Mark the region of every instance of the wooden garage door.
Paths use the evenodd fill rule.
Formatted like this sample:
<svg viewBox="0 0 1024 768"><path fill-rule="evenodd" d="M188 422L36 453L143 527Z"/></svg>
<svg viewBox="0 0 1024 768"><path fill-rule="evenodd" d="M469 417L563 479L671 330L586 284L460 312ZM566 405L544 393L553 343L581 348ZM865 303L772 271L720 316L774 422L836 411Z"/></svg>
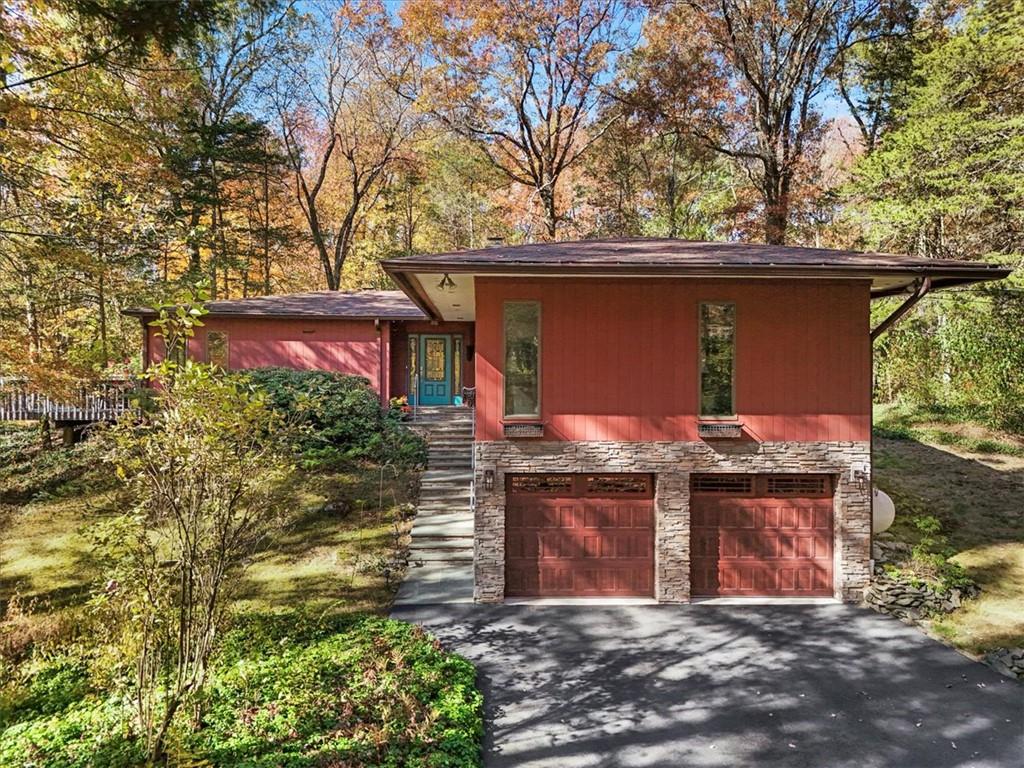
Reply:
<svg viewBox="0 0 1024 768"><path fill-rule="evenodd" d="M653 481L650 475L598 474L508 475L506 510L506 596L653 596Z"/></svg>
<svg viewBox="0 0 1024 768"><path fill-rule="evenodd" d="M695 596L833 596L833 526L832 477L827 475L695 475L691 487L691 593Z"/></svg>

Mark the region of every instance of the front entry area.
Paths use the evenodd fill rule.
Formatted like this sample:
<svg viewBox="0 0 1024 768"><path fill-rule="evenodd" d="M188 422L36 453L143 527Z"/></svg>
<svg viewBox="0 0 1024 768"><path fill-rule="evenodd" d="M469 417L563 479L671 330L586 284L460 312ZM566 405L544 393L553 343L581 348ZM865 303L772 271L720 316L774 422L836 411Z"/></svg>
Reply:
<svg viewBox="0 0 1024 768"><path fill-rule="evenodd" d="M763 596L830 597L834 594L833 573L833 478L828 475L742 475L706 474L691 477L691 595L696 596Z"/></svg>
<svg viewBox="0 0 1024 768"><path fill-rule="evenodd" d="M510 597L652 597L654 588L654 486L652 476L644 474L525 474L506 476L506 509L505 596Z"/></svg>
<svg viewBox="0 0 1024 768"><path fill-rule="evenodd" d="M456 404L461 394L462 380L462 336L455 334L423 334L409 335L410 380L408 390L411 403L426 406Z"/></svg>

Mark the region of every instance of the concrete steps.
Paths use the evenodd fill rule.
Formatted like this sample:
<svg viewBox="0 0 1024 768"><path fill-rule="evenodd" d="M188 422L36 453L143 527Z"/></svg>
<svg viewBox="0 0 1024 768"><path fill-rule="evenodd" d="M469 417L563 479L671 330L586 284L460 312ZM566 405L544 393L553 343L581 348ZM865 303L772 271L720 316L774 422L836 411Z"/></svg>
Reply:
<svg viewBox="0 0 1024 768"><path fill-rule="evenodd" d="M471 412L459 407L443 408L418 408L410 425L424 436L428 450L427 469L421 476L419 503L411 534L410 569L396 599L396 604L471 602L473 590L473 516L471 508L472 486L473 417Z"/></svg>

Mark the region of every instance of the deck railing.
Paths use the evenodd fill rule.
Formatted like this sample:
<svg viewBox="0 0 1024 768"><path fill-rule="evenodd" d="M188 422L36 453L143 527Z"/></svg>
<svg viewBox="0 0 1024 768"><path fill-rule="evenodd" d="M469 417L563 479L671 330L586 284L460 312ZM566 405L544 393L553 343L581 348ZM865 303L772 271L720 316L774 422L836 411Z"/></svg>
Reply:
<svg viewBox="0 0 1024 768"><path fill-rule="evenodd" d="M33 390L24 378L0 378L0 420L9 421L35 420L46 418L55 423L93 422L115 419L132 408L131 397L138 387L138 382L128 378L107 380L80 388L67 398L54 399Z"/></svg>

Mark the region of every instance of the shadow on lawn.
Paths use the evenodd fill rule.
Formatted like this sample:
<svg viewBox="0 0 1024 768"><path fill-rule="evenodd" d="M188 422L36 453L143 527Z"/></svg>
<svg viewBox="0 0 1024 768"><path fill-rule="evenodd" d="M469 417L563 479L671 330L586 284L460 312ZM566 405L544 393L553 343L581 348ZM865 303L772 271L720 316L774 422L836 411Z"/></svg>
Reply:
<svg viewBox="0 0 1024 768"><path fill-rule="evenodd" d="M736 765L781 766L999 766L1015 764L1021 753L1021 687L894 620L852 606L459 606L398 609L394 617L421 623L446 645L476 663L487 709L486 760L487 766Z"/></svg>
<svg viewBox="0 0 1024 768"><path fill-rule="evenodd" d="M941 520L953 546L960 550L980 545L1004 542L1024 542L1024 459L1000 455L986 456L984 461L911 440L894 440L875 437L875 482L895 499L897 506L897 524L904 525L914 514L933 514Z"/></svg>

